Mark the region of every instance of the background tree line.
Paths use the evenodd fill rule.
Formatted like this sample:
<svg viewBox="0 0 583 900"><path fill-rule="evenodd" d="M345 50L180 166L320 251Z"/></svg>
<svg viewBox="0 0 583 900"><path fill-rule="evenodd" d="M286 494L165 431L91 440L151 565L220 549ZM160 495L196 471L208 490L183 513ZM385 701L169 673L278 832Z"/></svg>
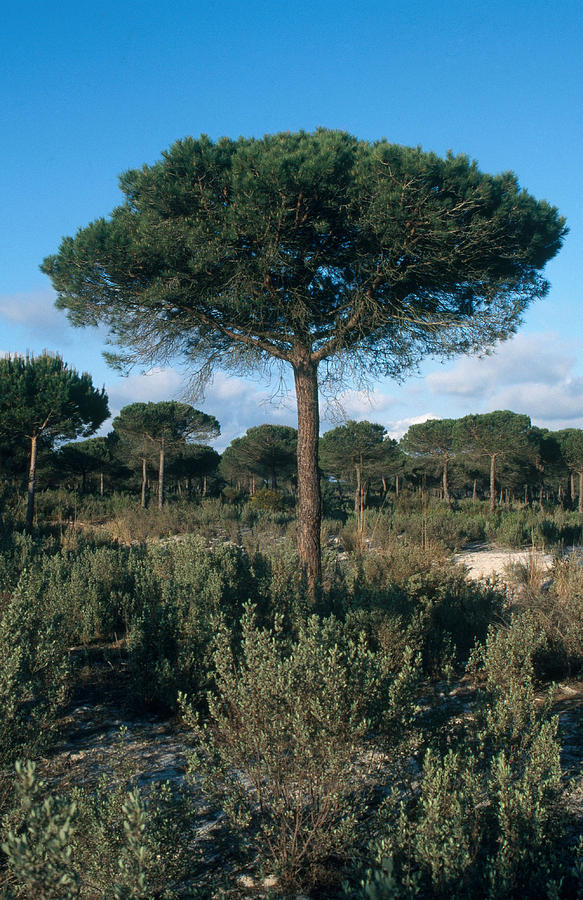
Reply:
<svg viewBox="0 0 583 900"><path fill-rule="evenodd" d="M105 392L95 389L88 374L79 375L58 357L45 354L38 357L0 359L0 459L4 483L27 484L26 527L31 528L36 484L100 496L117 490L139 495L141 507L146 507L152 494L160 510L167 495L185 498L215 494L233 503L269 490L263 501L276 505L287 497L291 506L297 501L297 431L292 427L263 423L233 440L221 455L206 443L220 435L220 425L213 415L175 401L130 404L120 411L108 436L89 437L109 414ZM432 419L411 426L399 442L389 437L382 423L349 421L324 433L319 440L319 467L326 505L347 510L352 508L360 524L366 507L383 504L389 493L396 498L403 489L442 498L447 505L466 497L489 500L490 509L515 501L559 502L583 512L583 430L573 428L554 431L533 426L527 415L501 410L454 419Z"/></svg>

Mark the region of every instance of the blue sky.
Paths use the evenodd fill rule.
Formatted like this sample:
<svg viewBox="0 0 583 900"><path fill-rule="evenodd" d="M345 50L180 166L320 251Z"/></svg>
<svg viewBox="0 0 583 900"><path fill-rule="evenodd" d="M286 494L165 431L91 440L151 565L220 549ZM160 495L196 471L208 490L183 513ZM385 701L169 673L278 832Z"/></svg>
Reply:
<svg viewBox="0 0 583 900"><path fill-rule="evenodd" d="M387 381L376 384L369 398L351 391L342 398L346 415L381 422L394 434L426 416L453 416L496 408L511 408L548 427L583 427L583 324L580 275L583 264L583 10L576 0L461 2L455 0L268 2L103 2L99 4L22 2L5 10L0 41L0 121L2 128L0 279L0 352L57 350L74 366L91 372L97 385L106 384L113 412L133 400L183 398L186 374L174 368L122 380L103 363L104 333L72 329L53 305L53 292L37 265L58 247L62 236L109 212L121 200L116 177L126 169L152 162L177 138L206 132L213 138L325 127L346 129L361 138L415 145L444 154L448 149L469 154L486 171L515 170L523 187L559 207L571 230L559 256L548 266L551 294L528 312L519 335L486 360L427 361L418 376L400 385ZM281 405L265 405L277 386L218 374L204 401L193 402L221 420L224 443L260 421L295 423L293 396Z"/></svg>

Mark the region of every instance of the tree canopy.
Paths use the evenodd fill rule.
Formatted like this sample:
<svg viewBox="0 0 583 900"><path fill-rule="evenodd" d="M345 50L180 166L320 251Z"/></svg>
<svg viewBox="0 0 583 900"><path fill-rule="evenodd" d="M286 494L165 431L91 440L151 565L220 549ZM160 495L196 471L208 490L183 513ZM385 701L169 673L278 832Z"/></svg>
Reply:
<svg viewBox="0 0 583 900"><path fill-rule="evenodd" d="M158 461L158 505L161 509L163 504L165 460L166 453L202 438L214 438L220 434L220 426L215 417L196 409L188 404L173 401L147 402L138 402L124 407L113 421L114 430L128 443L134 454L143 460L142 505L145 505L145 460L154 453Z"/></svg>
<svg viewBox="0 0 583 900"><path fill-rule="evenodd" d="M530 437L531 423L529 416L506 410L497 410L489 413L469 415L455 421L453 433L453 442L456 449L477 460L481 458L488 460L490 471L490 508L494 510L497 468L505 459L519 460L524 463L534 462L536 454L536 447Z"/></svg>
<svg viewBox="0 0 583 900"><path fill-rule="evenodd" d="M418 458L426 459L438 463L441 467L444 499L450 504L449 481L449 464L455 457L455 452L453 446L453 436L454 420L445 419L441 420L431 419L424 422L411 425L401 440L401 447L406 453Z"/></svg>
<svg viewBox="0 0 583 900"><path fill-rule="evenodd" d="M98 391L93 385L91 377L88 373L80 374L65 363L60 356L46 353L39 356L14 356L0 359L0 435L21 436L28 439L30 443L28 490L26 517L26 526L29 531L33 523L37 456L39 441L46 447L52 447L56 442L94 433L109 415L107 396L104 389Z"/></svg>
<svg viewBox="0 0 583 900"><path fill-rule="evenodd" d="M464 155L445 157L383 141L360 141L347 133L320 129L314 133L280 133L259 139L189 138L176 142L156 164L125 172L119 181L125 200L110 214L62 241L59 251L41 264L58 293L58 302L76 325L106 323L126 362L160 363L182 354L204 382L215 366L240 372L285 362L293 368L298 408L298 548L312 588L320 574L320 499L317 458L319 424L318 381L321 362L324 380L346 373L399 376L426 353L468 352L490 344L514 331L526 306L549 287L539 272L560 248L566 228L556 209L521 190L514 174L486 175Z"/></svg>

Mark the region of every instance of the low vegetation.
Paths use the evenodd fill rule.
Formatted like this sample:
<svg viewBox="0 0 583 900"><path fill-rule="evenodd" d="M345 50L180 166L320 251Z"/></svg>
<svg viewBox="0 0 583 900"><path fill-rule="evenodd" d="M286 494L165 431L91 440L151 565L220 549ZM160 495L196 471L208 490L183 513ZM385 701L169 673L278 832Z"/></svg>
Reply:
<svg viewBox="0 0 583 900"><path fill-rule="evenodd" d="M583 863L577 841L582 825L565 803L551 681L578 676L583 665L583 573L576 560L558 552L578 534L579 515L557 506L543 510L522 506L494 511L470 502L453 506L406 491L380 509L324 520L323 579L314 607L293 544L294 511L264 491L261 502L173 501L159 511L137 510L121 497L88 498L81 526L58 524L28 533L15 522L3 533L0 558L0 692L4 717L1 740L2 892L6 898L173 898L260 895L365 898L573 897L583 890ZM115 771L98 781L65 786L51 778L51 754L94 652L106 654L114 678L122 678L126 716L152 715L189 727L191 750L185 780L140 782L124 762L122 734ZM506 545L556 546L553 570L543 573L535 559L513 569L514 592L500 582L473 582L451 561L453 548L492 536ZM222 866L219 878L199 840L201 805L222 815ZM127 538L118 525L140 515L145 533ZM52 517L64 498L58 493L38 498Z"/></svg>

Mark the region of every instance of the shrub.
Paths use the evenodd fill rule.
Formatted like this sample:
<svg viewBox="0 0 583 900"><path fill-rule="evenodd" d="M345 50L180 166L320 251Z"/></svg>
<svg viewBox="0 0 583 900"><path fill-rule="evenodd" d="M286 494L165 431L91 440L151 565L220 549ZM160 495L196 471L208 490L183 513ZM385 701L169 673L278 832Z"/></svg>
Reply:
<svg viewBox="0 0 583 900"><path fill-rule="evenodd" d="M556 718L550 717L548 706L538 711L534 699L532 653L539 639L536 624L527 617L515 617L508 629L490 630L484 645L477 648L469 668L481 686L471 715L467 713L454 739L458 746L441 754L430 749L425 756L419 787L405 798L393 797L384 807L383 833L375 845L378 870L369 872L357 891L346 890L352 897L368 898L420 897L453 898L504 898L518 896L547 896L546 886L568 868L560 851L564 839L559 827L560 765Z"/></svg>
<svg viewBox="0 0 583 900"><path fill-rule="evenodd" d="M17 587L0 616L0 705L2 720L0 732L0 763L5 764L24 754L32 753L48 740L54 727L56 714L66 699L70 686L70 676L62 614L46 608L29 575L25 570Z"/></svg>
<svg viewBox="0 0 583 900"><path fill-rule="evenodd" d="M208 686L208 674L211 664L211 644L219 614L231 625L239 621L245 601L258 593L258 584L249 555L241 548L224 544L210 550L200 537L188 537L183 541L150 548L146 560L135 568L135 611L128 634L129 665L136 694L145 704L174 709L178 689L201 698Z"/></svg>
<svg viewBox="0 0 583 900"><path fill-rule="evenodd" d="M411 646L421 654L424 670L431 675L438 675L455 662L464 665L476 640L483 640L491 623L500 620L506 601L506 593L494 584L472 582L468 580L462 569L442 561L441 566L434 566L432 555L418 548L418 552L412 554L413 561L420 561L418 574L406 576L408 568L400 563L400 557L392 558L381 553L368 556L351 571L350 590L352 594L347 622L356 622L382 645L398 660L405 646ZM394 583L395 566L402 578Z"/></svg>
<svg viewBox="0 0 583 900"><path fill-rule="evenodd" d="M2 846L10 874L10 886L2 897L42 900L76 900L81 897L96 900L144 900L153 896L173 896L170 891L162 892L172 878L183 876L187 868L186 848L177 837L177 825L188 830L189 820L180 821L185 807L167 785L162 785L145 798L135 789L128 791L121 787L114 787L102 780L93 794L77 788L67 796L56 796L47 792L46 785L36 776L35 763L16 763L16 784L17 804L12 813Z"/></svg>
<svg viewBox="0 0 583 900"><path fill-rule="evenodd" d="M309 881L314 866L346 853L356 840L358 822L367 804L367 776L375 758L367 754L369 729L382 726L396 738L401 736L411 715L411 690L417 676L410 652L397 676L388 679L377 655L368 650L364 641L346 638L339 622L311 617L293 641L278 629L258 629L251 606L244 615L241 660L233 654L233 633L224 626L216 637L214 657L217 690L209 695L209 723L201 727L186 702L183 710L201 745L189 762L190 777L202 777L203 790L220 804L239 838L258 848L262 860L276 870L285 884Z"/></svg>

